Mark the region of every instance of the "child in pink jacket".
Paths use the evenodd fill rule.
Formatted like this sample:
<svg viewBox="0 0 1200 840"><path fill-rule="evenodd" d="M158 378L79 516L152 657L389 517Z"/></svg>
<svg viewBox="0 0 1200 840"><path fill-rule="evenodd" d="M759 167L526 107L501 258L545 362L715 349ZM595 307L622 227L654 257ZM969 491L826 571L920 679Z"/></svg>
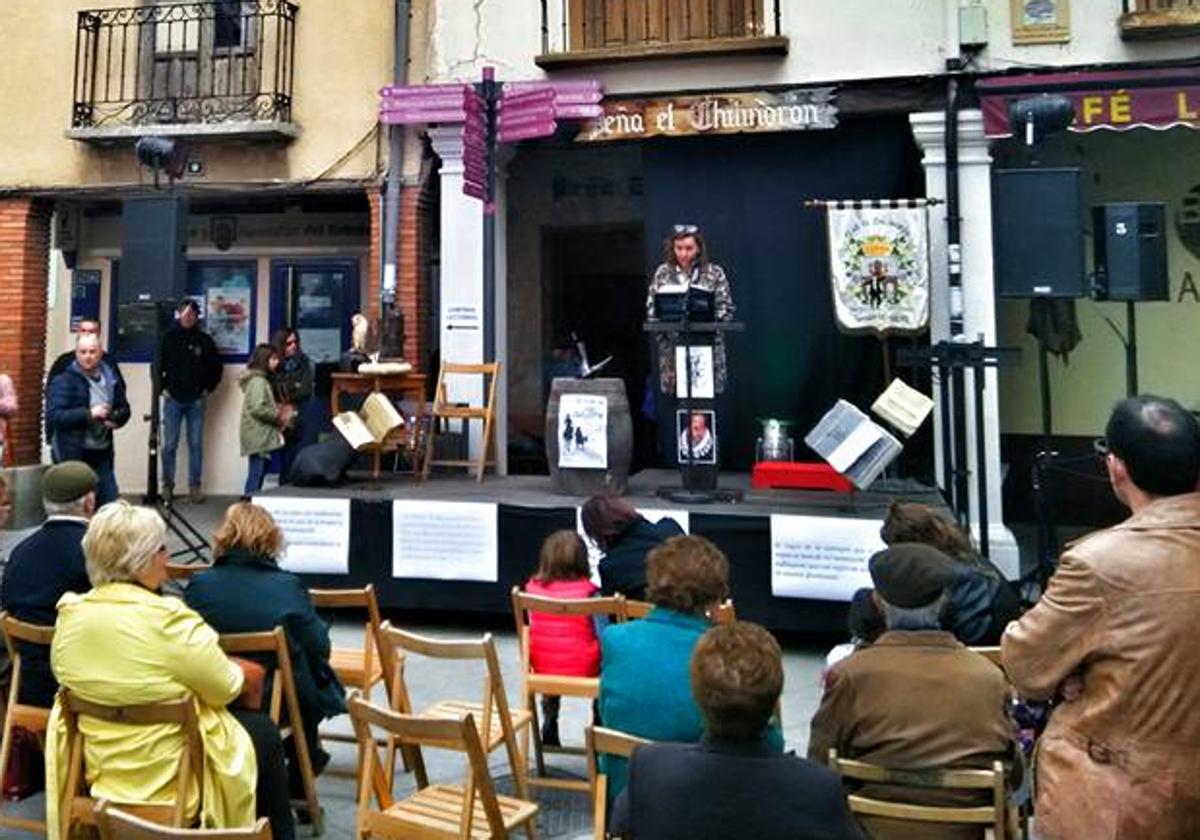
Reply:
<svg viewBox="0 0 1200 840"><path fill-rule="evenodd" d="M555 615L531 612L529 618L530 658L532 670L542 674L591 677L598 676L600 667L600 646L591 617L585 616ZM582 538L572 530L560 530L549 536L542 545L538 572L526 583L525 592L538 596L562 599L584 599L592 597L598 588L591 582L587 551ZM541 701L543 716L541 735L543 745L560 746L558 727L560 697L545 694Z"/></svg>

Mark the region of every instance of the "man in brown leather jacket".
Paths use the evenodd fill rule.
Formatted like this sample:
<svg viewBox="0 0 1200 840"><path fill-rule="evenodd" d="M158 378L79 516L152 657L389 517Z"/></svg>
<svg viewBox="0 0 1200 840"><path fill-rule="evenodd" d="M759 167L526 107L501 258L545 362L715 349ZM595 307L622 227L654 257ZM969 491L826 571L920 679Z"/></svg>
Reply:
<svg viewBox="0 0 1200 840"><path fill-rule="evenodd" d="M945 590L956 580L956 563L937 549L919 543L897 543L871 557L869 565L876 597L889 629L873 643L838 663L829 671L824 695L812 721L808 758L826 764L831 746L842 756L896 769L926 769L956 767L990 768L995 760L1007 761L1012 755L1014 728L1007 714L1008 686L1002 671L984 657L966 648L950 633L940 629L940 619L948 597ZM983 837L983 827L901 822L879 818L863 818L862 823L877 840L940 840ZM956 793L872 787L862 789L866 795L921 804L960 805L977 804L973 798Z"/></svg>
<svg viewBox="0 0 1200 840"><path fill-rule="evenodd" d="M1003 663L1014 685L1025 696L1040 699L1063 695L1038 746L1036 820L1040 835L1049 840L1080 838L1180 840L1200 837L1200 559L1200 494L1195 493L1200 465L1200 424L1174 400L1142 395L1119 402L1108 421L1104 456L1113 493L1133 514L1123 523L1070 544L1039 603L1020 620L1009 625L1002 640Z"/></svg>

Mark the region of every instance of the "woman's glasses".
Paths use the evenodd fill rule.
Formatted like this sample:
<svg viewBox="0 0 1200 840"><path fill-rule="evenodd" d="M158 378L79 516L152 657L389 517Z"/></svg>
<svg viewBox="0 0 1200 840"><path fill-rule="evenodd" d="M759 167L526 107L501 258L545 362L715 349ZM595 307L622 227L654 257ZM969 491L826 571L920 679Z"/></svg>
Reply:
<svg viewBox="0 0 1200 840"><path fill-rule="evenodd" d="M693 234L697 233L699 229L698 226L690 224L677 224L672 227L675 234L684 235Z"/></svg>

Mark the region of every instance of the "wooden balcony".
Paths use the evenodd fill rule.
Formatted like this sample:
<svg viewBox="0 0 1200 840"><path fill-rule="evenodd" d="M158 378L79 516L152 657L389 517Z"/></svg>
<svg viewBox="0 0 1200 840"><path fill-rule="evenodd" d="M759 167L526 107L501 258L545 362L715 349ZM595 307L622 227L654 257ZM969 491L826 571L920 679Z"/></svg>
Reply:
<svg viewBox="0 0 1200 840"><path fill-rule="evenodd" d="M543 50L535 62L545 69L598 63L692 56L741 54L786 55L789 40L780 34L780 0L542 0L542 26Z"/></svg>
<svg viewBox="0 0 1200 840"><path fill-rule="evenodd" d="M1122 38L1126 40L1139 40L1187 37L1200 34L1200 0L1123 0L1123 11L1119 23Z"/></svg>

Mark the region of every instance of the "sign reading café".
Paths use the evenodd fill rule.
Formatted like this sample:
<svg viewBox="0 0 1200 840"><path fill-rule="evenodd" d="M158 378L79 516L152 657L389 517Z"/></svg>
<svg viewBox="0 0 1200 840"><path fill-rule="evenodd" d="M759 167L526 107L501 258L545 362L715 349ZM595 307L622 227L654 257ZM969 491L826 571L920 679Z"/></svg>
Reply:
<svg viewBox="0 0 1200 840"><path fill-rule="evenodd" d="M837 112L834 87L798 89L779 92L740 92L664 98L607 100L603 104L604 114L585 123L576 142L597 142L664 137L792 131L836 128Z"/></svg>

